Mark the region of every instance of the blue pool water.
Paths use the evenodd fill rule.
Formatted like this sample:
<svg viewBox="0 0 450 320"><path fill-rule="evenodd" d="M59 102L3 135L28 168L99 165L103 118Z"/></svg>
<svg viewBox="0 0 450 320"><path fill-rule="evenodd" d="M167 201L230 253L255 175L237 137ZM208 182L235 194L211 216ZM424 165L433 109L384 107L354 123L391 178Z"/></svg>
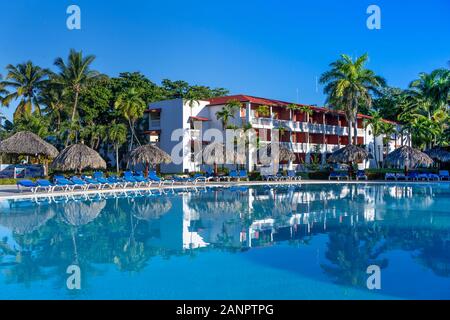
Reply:
<svg viewBox="0 0 450 320"><path fill-rule="evenodd" d="M0 299L417 299L450 299L450 183L437 184L361 185L315 185L215 188L199 188L195 190L98 195L7 201L0 202ZM381 290L367 289L367 268L370 264L381 267ZM79 266L81 289L70 290L67 286L68 266Z"/></svg>

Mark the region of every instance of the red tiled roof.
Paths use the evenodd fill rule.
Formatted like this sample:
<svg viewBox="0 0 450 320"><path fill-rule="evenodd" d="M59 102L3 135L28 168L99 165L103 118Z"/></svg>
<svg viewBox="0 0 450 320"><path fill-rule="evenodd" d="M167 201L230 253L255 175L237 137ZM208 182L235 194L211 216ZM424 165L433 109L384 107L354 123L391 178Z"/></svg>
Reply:
<svg viewBox="0 0 450 320"><path fill-rule="evenodd" d="M192 116L189 118L194 120L201 121L210 121L210 119L202 117L194 116Z"/></svg>
<svg viewBox="0 0 450 320"><path fill-rule="evenodd" d="M210 106L219 105L223 105L233 100L236 100L242 102L248 102L256 104L273 106L277 106L284 107L288 105L293 104L300 106L309 106L312 110L320 112L330 112L340 114L344 114L343 112L323 107L312 106L303 104L294 103L278 100L264 98L251 96L247 95L239 94L237 95L225 96L213 98L209 99ZM367 115L359 114L358 115L359 118L371 119L372 117ZM383 119L383 121L394 124L398 124L396 122L388 120Z"/></svg>

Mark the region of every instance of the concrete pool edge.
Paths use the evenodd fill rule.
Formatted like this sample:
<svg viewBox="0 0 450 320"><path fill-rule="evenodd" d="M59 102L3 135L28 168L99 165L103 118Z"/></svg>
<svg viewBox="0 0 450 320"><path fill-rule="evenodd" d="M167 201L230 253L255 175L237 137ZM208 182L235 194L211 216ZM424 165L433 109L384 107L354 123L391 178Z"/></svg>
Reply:
<svg viewBox="0 0 450 320"><path fill-rule="evenodd" d="M204 184L203 183L195 185L191 184L184 184L156 187L135 187L111 189L95 189L68 191L46 192L32 193L28 191L21 192L17 191L17 186L13 185L4 185L0 186L0 201L5 200L12 200L36 198L42 198L50 196L60 196L77 195L94 194L117 193L140 191L176 190L185 189L195 189L207 187L257 186L270 185L282 185L286 186L291 185L302 185L306 184L315 185L343 185L348 184L371 185L431 185L442 184L449 185L448 181L433 182L421 181L423 182L400 181L347 181L311 180L303 180L299 181L261 181L211 182Z"/></svg>

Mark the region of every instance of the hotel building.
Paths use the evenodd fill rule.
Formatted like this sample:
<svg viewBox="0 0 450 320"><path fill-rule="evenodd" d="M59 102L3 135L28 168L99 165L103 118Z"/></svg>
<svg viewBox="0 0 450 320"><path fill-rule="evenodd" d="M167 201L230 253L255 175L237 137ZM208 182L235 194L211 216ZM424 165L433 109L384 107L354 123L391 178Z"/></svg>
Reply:
<svg viewBox="0 0 450 320"><path fill-rule="evenodd" d="M182 129L185 134L182 139L183 149L183 162L179 164L169 164L161 166L162 172L170 173L189 172L199 171L204 169L193 153L193 141L208 145L209 141L204 141L197 129L198 122L202 123L202 133L209 129L216 129L224 131L222 120L217 119L217 113L225 108L230 101L239 101L241 106L227 124L236 127L244 127L250 124L259 138L261 143L269 143L273 138L274 131L278 133L280 144L295 153L295 160L288 163L280 162L282 166L293 169L301 169L302 165L313 162L325 165L327 157L334 151L348 144L348 126L344 113L323 107L309 106L311 112L307 113L300 110L293 110L288 107L290 103L282 101L245 95L234 95L197 101L189 101L185 99L168 100L151 103L146 111L149 121L147 134L150 142L158 144L162 149L170 154L175 146L180 143L180 139L172 141L172 133L177 129ZM358 145L364 146L372 156L362 165L367 168L376 166L375 159L381 162L388 153L402 145L411 145L410 136L400 134L400 126L394 122L396 132L386 139L382 136L374 137L370 126L365 126L364 120L371 117L359 114L357 120L357 137ZM248 171L261 170L261 165L248 154L246 167ZM262 106L267 106L265 114L259 114ZM266 134L261 134L264 129ZM265 136L264 141L260 140Z"/></svg>

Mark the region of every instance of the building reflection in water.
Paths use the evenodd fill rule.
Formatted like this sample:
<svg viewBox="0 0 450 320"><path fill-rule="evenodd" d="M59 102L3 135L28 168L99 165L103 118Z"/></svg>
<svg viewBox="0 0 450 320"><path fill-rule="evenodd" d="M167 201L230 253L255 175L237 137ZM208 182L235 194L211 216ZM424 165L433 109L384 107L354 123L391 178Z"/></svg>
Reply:
<svg viewBox="0 0 450 320"><path fill-rule="evenodd" d="M320 234L327 236L325 272L337 280L347 284L358 285L363 277L362 273L368 263L388 264L380 256L384 251L397 249L418 252L416 261L431 269L440 276L450 276L450 219L448 213L450 186L446 184L432 186L428 184L406 185L349 185L314 185L271 187L200 188L190 191L167 194L134 193L112 194L93 199L79 198L59 198L37 204L32 201L11 201L1 203L0 227L4 239L0 248L0 265L7 266L8 281L36 280L46 276L39 267L57 266L62 276L66 267L74 261L85 269L94 270L93 264L115 264L121 271L141 271L153 257L177 255L208 249L223 249L234 252L271 245L282 241L306 243L313 237Z"/></svg>

